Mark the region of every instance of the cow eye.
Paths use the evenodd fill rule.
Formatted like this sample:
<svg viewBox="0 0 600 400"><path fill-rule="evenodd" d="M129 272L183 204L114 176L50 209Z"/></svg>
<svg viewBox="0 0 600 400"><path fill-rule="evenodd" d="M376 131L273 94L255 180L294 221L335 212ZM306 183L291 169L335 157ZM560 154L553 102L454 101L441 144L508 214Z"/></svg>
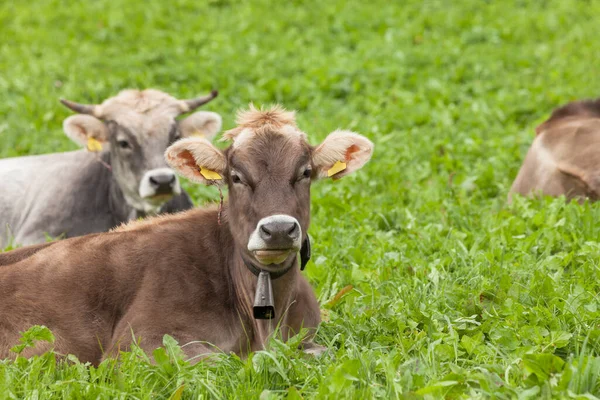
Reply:
<svg viewBox="0 0 600 400"><path fill-rule="evenodd" d="M131 147L130 143L128 141L124 140L118 140L117 143L119 147L119 148L124 149L130 149Z"/></svg>
<svg viewBox="0 0 600 400"><path fill-rule="evenodd" d="M301 181L307 179L309 179L312 175L312 169L307 167L297 179L297 181Z"/></svg>
<svg viewBox="0 0 600 400"><path fill-rule="evenodd" d="M243 183L240 177L236 174L232 174L231 177L231 179L234 184L238 184Z"/></svg>
<svg viewBox="0 0 600 400"><path fill-rule="evenodd" d="M244 175L239 173L234 170L233 169L230 173L230 182L235 185L238 185L247 187L252 188L252 185L246 180Z"/></svg>

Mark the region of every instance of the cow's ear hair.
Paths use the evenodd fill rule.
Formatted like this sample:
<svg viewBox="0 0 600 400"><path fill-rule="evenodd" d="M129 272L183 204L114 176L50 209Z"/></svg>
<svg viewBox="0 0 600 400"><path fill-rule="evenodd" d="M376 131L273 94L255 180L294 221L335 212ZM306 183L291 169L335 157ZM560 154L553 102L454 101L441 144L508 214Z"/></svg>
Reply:
<svg viewBox="0 0 600 400"><path fill-rule="evenodd" d="M363 136L350 131L340 130L336 130L328 135L328 136L313 152L312 160L316 171L316 177L319 178L331 177L337 179L349 174L358 169L368 162L371 157L374 145L371 141Z"/></svg>
<svg viewBox="0 0 600 400"><path fill-rule="evenodd" d="M84 147L90 147L90 143L101 147L108 144L109 136L109 131L104 122L90 115L79 114L68 117L63 123L63 128L66 135L76 143ZM97 151L98 149L93 150Z"/></svg>
<svg viewBox="0 0 600 400"><path fill-rule="evenodd" d="M178 122L179 127L182 137L194 137L196 136L204 138L210 141L221 130L222 124L222 119L220 115L214 112L201 111L194 113Z"/></svg>
<svg viewBox="0 0 600 400"><path fill-rule="evenodd" d="M165 153L165 159L170 166L182 176L198 183L209 184L224 184L224 176L227 166L226 156L218 149L211 144L207 139L198 137L179 139L167 149Z"/></svg>

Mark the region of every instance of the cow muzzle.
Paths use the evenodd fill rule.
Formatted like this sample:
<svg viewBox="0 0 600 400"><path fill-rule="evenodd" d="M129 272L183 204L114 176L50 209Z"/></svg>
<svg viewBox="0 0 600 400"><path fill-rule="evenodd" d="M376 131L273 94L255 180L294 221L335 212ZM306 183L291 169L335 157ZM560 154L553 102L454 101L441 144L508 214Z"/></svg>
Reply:
<svg viewBox="0 0 600 400"><path fill-rule="evenodd" d="M260 220L250 237L248 245L248 250L261 265L281 264L286 261L290 255L294 254L300 250L302 238L302 228L296 219L287 215L273 215Z"/></svg>
<svg viewBox="0 0 600 400"><path fill-rule="evenodd" d="M146 172L143 177L140 183L139 193L141 198L152 200L161 200L165 201L169 199L174 195L178 195L181 193L181 189L178 178L170 168L158 168Z"/></svg>

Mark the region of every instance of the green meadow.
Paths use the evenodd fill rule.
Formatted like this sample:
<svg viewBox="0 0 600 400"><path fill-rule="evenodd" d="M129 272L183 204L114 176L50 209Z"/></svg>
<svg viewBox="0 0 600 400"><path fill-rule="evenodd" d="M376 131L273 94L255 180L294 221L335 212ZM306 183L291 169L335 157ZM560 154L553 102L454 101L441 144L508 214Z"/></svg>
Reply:
<svg viewBox="0 0 600 400"><path fill-rule="evenodd" d="M242 359L232 354L218 354L209 362L190 365L181 358L179 344L166 336L164 349L156 352L154 364L138 349L95 367L50 353L34 358L0 362L0 399L243 399L491 398L506 399L568 398L589 399L600 397L600 205L568 203L563 199L518 199L507 205L507 192L535 135L534 129L557 106L576 99L595 97L600 93L600 3L591 0L327 1L172 0L71 2L58 0L0 1L0 158L72 150L78 148L63 133L61 123L71 112L57 102L62 97L84 103L97 103L125 88L157 88L184 99L218 88L221 96L202 109L220 112L226 130L234 126L235 111L253 101L256 105L278 103L298 111L298 122L314 145L336 128L353 129L375 142L375 156L362 170L337 182L320 181L313 184L311 233L314 255L305 272L320 301L323 319L316 341L329 349L317 359L297 350L299 337L285 343L273 338L267 349ZM218 201L218 191L184 182L198 206ZM30 332L23 342L49 336L43 332Z"/></svg>

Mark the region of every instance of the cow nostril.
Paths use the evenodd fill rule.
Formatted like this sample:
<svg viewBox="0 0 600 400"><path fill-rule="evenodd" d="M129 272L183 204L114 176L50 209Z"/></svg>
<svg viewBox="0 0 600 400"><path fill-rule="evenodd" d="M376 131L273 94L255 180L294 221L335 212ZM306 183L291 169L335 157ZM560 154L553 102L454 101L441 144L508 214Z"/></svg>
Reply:
<svg viewBox="0 0 600 400"><path fill-rule="evenodd" d="M271 232L267 229L265 225L262 225L260 228L261 234L266 237L269 238L271 237Z"/></svg>
<svg viewBox="0 0 600 400"><path fill-rule="evenodd" d="M294 236L297 231L298 227L298 225L294 223L292 227L287 232L289 236Z"/></svg>
<svg viewBox="0 0 600 400"><path fill-rule="evenodd" d="M149 182L152 186L157 187L163 187L172 186L175 184L176 180L176 176L173 174L159 174L161 175L157 175L149 176Z"/></svg>

